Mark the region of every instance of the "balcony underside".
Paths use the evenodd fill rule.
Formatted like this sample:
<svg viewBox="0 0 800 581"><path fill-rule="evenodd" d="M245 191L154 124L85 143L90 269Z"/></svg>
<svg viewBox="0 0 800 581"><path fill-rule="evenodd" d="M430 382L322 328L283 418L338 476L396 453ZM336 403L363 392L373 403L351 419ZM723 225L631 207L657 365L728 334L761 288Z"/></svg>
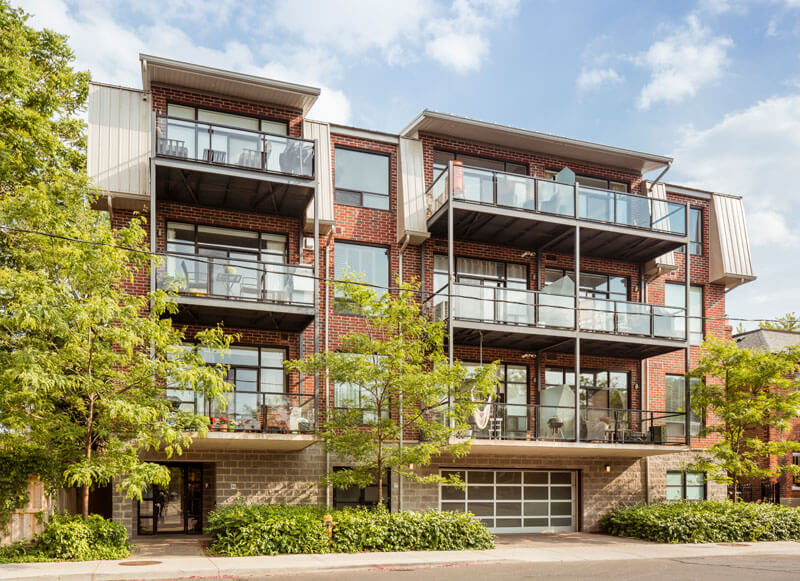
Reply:
<svg viewBox="0 0 800 581"><path fill-rule="evenodd" d="M176 300L180 310L171 317L175 322L184 324L215 325L219 323L225 327L240 328L250 328L288 332L301 332L314 320L314 306L298 306L201 297L179 296Z"/></svg>
<svg viewBox="0 0 800 581"><path fill-rule="evenodd" d="M310 434L277 434L230 432L208 432L204 438L194 437L191 447L191 451L206 450L247 450L285 452L302 450L314 444L319 440L317 436Z"/></svg>
<svg viewBox="0 0 800 581"><path fill-rule="evenodd" d="M548 251L567 254L573 254L575 241L574 229L576 225L581 225L581 256L603 258L642 263L681 247L684 240L679 236L646 230L535 213L500 207L460 201L454 201L453 206L453 226L455 239L472 241L507 246L536 251ZM428 221L428 228L433 236L447 237L447 205L445 204Z"/></svg>
<svg viewBox="0 0 800 581"><path fill-rule="evenodd" d="M192 161L163 158L156 158L156 190L158 199L214 207L280 215L298 218L304 217L308 206L314 195L314 181L300 178Z"/></svg>
<svg viewBox="0 0 800 581"><path fill-rule="evenodd" d="M541 350L562 353L573 353L575 345L575 331L464 321L456 320L454 324L454 332L453 339L455 344L514 349L532 352ZM644 359L683 349L683 342L624 335L608 335L599 333L581 332L581 354L586 355L633 359Z"/></svg>
<svg viewBox="0 0 800 581"><path fill-rule="evenodd" d="M596 458L637 458L675 453L689 450L688 446L682 445L670 445L581 442L570 442L547 440L528 441L508 440L486 440L474 439L471 444L470 455L475 456L496 456L501 455L526 456L571 457L590 456Z"/></svg>

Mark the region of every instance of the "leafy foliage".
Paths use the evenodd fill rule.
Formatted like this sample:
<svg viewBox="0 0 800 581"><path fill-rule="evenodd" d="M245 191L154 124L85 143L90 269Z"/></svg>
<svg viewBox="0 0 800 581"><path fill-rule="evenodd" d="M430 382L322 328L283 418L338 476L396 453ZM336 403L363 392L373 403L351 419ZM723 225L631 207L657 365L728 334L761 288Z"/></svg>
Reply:
<svg viewBox="0 0 800 581"><path fill-rule="evenodd" d="M113 560L125 558L130 555L130 549L125 528L119 523L112 522L97 515L91 515L85 521L79 516L53 515L44 531L37 536L32 543L19 542L0 548L0 563L73 560Z"/></svg>
<svg viewBox="0 0 800 581"><path fill-rule="evenodd" d="M88 74L71 69L72 54L64 37L49 31L36 31L26 24L27 16L0 1L0 208L0 449L18 458L15 473L0 481L0 510L4 517L27 501L22 471L41 478L52 490L65 485L83 487L84 516L88 516L89 486L107 484L117 479L130 498L138 498L149 483L166 484L170 475L165 467L139 460L140 452L156 449L177 455L192 441L188 431L205 432L207 419L177 410L164 397L166 380L203 392L209 401L221 400L226 386L223 366L205 366L199 348L225 349L231 340L216 328L197 335L197 348L183 348L184 335L166 316L176 308L165 292L130 294L137 280L146 280L151 264L144 221L135 217L125 228L113 229L109 214L93 209L98 194L89 186L84 167L85 128L80 116L88 92Z"/></svg>
<svg viewBox="0 0 800 581"><path fill-rule="evenodd" d="M702 543L800 540L800 509L780 505L705 501L701 502L683 502L617 507L602 517L601 526L603 530L615 536L630 537L665 543Z"/></svg>
<svg viewBox="0 0 800 581"><path fill-rule="evenodd" d="M800 331L800 316L793 312L791 312L779 317L774 321L763 321L758 324L761 329L766 329L788 331L797 332L795 331Z"/></svg>
<svg viewBox="0 0 800 581"><path fill-rule="evenodd" d="M381 495L383 479L387 468L402 477L425 483L443 482L439 475L420 476L409 467L428 465L432 457L446 452L458 458L468 454L470 441L456 438L469 430L468 420L478 405L492 398L497 384L496 364L485 365L472 372L455 360L451 366L444 349L446 331L443 322L432 322L419 307L419 284L399 282L396 293L379 293L372 287L351 279L337 285L337 297L351 312L362 317L355 329L341 338L339 351L312 354L301 360L287 361L285 368L309 375L325 373L332 383L348 384L360 401L337 402L337 408L324 410L327 415L321 427L321 434L327 449L349 464L349 468L328 473L323 483L343 488L354 485L361 487L376 484ZM401 433L414 434L414 440L398 445Z"/></svg>
<svg viewBox="0 0 800 581"><path fill-rule="evenodd" d="M779 434L788 429L790 420L800 415L800 393L796 389L798 382L793 378L800 365L800 348L794 347L775 353L758 350L739 349L734 341L724 341L710 337L703 344L703 356L698 366L691 373L700 380L692 387L691 401L694 411L710 419L700 435L712 434L720 436L705 451L704 457L692 466L707 472L709 479L735 486L741 478L773 478L785 473L796 474L800 469L797 465L770 465L769 458L774 455L784 455L793 450L800 450L800 442L776 439L762 440L756 430L760 428L775 428Z"/></svg>
<svg viewBox="0 0 800 581"><path fill-rule="evenodd" d="M310 553L381 551L489 549L493 547L493 536L474 516L467 514L433 511L416 513L407 511L392 513L381 506L375 509L348 509L332 511L320 507L304 506L239 504L220 508L209 515L209 522L206 532L214 537L208 549L217 554L227 556L245 556ZM335 524L331 541L327 538L323 516L330 513Z"/></svg>

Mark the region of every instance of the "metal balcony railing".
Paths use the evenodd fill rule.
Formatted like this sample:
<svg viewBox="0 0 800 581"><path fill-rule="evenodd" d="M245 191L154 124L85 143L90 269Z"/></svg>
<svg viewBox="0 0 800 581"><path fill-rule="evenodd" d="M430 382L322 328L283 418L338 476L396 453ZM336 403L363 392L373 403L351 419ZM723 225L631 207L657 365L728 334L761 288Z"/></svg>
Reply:
<svg viewBox="0 0 800 581"><path fill-rule="evenodd" d="M544 291L534 291L519 289L481 286L458 283L453 285L452 314L454 320L555 329L575 329L576 325L582 331L683 341L686 337L685 308L615 300L580 297L576 308L574 296L551 294ZM448 297L448 287L444 286L426 300L435 320L446 320L451 314Z"/></svg>
<svg viewBox="0 0 800 581"><path fill-rule="evenodd" d="M314 178L314 141L198 121L158 115L156 119L157 154L161 156L198 161L210 164L229 166L310 179Z"/></svg>
<svg viewBox="0 0 800 581"><path fill-rule="evenodd" d="M227 407L220 408L203 401L202 395L191 393L194 397L188 400L182 400L179 395L168 396L175 406L185 410L190 410L208 417L210 422L209 432L235 432L293 434L307 434L314 433L316 429L316 400L315 395L279 392L256 392L235 390L226 394L229 402ZM189 392L175 391L170 391L175 394L185 394Z"/></svg>
<svg viewBox="0 0 800 581"><path fill-rule="evenodd" d="M519 404L492 402L479 407L476 413L468 420L472 427L467 436L480 440L531 440L576 441L576 411L574 405L563 405L529 404ZM663 411L585 407L581 405L578 414L581 441L601 443L667 445L683 445L686 441L682 431L685 421L685 413Z"/></svg>
<svg viewBox="0 0 800 581"><path fill-rule="evenodd" d="M193 255L169 254L164 265L159 269L157 284L159 289L176 292L181 295L210 297L266 303L273 303L302 306L314 306L313 287L313 270L310 266L269 263L217 257L205 257Z"/></svg>
<svg viewBox="0 0 800 581"><path fill-rule="evenodd" d="M452 171L448 168L441 172L429 186L426 195L427 202L431 216L447 202L449 189L452 183L454 199L471 203L509 208L534 213L559 216L684 236L686 235L686 206L679 203L632 194L558 182L526 176L464 166L454 165Z"/></svg>

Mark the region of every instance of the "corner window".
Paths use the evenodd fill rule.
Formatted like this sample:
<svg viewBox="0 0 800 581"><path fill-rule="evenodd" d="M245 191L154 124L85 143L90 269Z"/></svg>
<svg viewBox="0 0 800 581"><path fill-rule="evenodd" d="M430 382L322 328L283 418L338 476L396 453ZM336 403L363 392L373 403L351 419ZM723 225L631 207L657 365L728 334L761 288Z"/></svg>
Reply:
<svg viewBox="0 0 800 581"><path fill-rule="evenodd" d="M689 339L691 345L699 345L703 342L704 336L703 313L703 286L691 285L690 290L689 302ZM685 285L680 283L665 282L665 306L685 308ZM683 333L684 329L684 321L682 316L673 317L672 325L679 335Z"/></svg>
<svg viewBox="0 0 800 581"><path fill-rule="evenodd" d="M700 501L706 499L706 475L704 472L690 471L667 471L666 476L666 500L672 502L681 500Z"/></svg>
<svg viewBox="0 0 800 581"><path fill-rule="evenodd" d="M667 428L667 436L676 438L685 437L685 415L686 411L685 384L685 375L667 374L665 377L665 402L666 412L672 412L676 415L666 417L665 421ZM703 419L693 411L689 411L690 415L690 436L694 437L698 435L703 424ZM691 386L700 381L696 378L691 378Z"/></svg>
<svg viewBox="0 0 800 581"><path fill-rule="evenodd" d="M389 155L335 147L335 202L341 204L383 210L388 210L390 206L389 199Z"/></svg>

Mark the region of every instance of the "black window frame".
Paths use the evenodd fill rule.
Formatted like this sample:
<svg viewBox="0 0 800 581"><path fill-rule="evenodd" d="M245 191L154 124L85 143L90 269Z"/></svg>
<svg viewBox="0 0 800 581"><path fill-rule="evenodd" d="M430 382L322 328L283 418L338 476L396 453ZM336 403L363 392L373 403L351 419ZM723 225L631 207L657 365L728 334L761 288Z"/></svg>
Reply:
<svg viewBox="0 0 800 581"><path fill-rule="evenodd" d="M700 502L708 499L708 477L706 472L691 470L667 470L665 474L665 500L668 502ZM687 477L688 474L702 474L703 478L702 492L702 498L698 499L691 498L687 498L687 488L688 490ZM674 499L669 499L668 491L672 488L677 488L677 485L672 485L668 484L668 474L680 474L681 481L680 488L680 498Z"/></svg>
<svg viewBox="0 0 800 581"><path fill-rule="evenodd" d="M607 281L608 288L610 289L610 282L611 278L618 278L625 281L626 291L626 295L624 299L610 297L611 291L609 290L606 297L581 294L581 290L585 287L581 287L580 282L578 284L579 297L584 298L597 298L607 300L621 300L627 302L631 301L631 281L629 276L588 271L581 269L581 276L586 275L605 277ZM562 277L566 276L571 273L574 279L575 273L574 269L545 266L544 273L540 290L544 290L547 285L547 275L548 271L559 271Z"/></svg>
<svg viewBox="0 0 800 581"><path fill-rule="evenodd" d="M333 494L333 509L338 509L350 507L362 507L370 509L377 507L377 501L373 502L368 502L365 498L367 490L371 488L377 490L377 483L366 487L359 487L356 485L352 485L346 489L334 487ZM384 479L384 505L388 511L391 511L391 470L387 469ZM337 492L342 495L345 490L352 490L355 489L359 490L359 500L354 502L337 500ZM348 469L348 467L342 466L335 466L333 469L334 472Z"/></svg>
<svg viewBox="0 0 800 581"><path fill-rule="evenodd" d="M667 400L668 390L667 383L667 378L679 378L683 380L684 406L685 407L685 386L686 375L677 373L664 373L664 392L665 412L669 413L673 412L680 413L690 413L690 419L690 438L697 438L706 425L706 418L702 415L698 414L691 410L668 409ZM684 427L682 433L678 437L686 438L685 429L685 420L681 423ZM692 377L690 380L690 390L692 383L700 382L698 378ZM695 423L698 425L696 432L691 427ZM696 422L693 423L693 418L696 418ZM676 424L679 422L670 422ZM669 417L666 421L669 422Z"/></svg>
<svg viewBox="0 0 800 581"><path fill-rule="evenodd" d="M386 152L354 147L339 145L334 145L334 203L352 207L357 207L379 211L391 211L391 154ZM387 194L362 190L354 190L347 188L341 188L336 185L336 164L337 150L343 150L352 151L369 155L385 157L387 160ZM375 196L379 196L386 199L387 208L378 208L364 205L364 194ZM359 196L359 203L357 204L345 201L339 196L339 192L355 195Z"/></svg>
<svg viewBox="0 0 800 581"><path fill-rule="evenodd" d="M285 120L231 111L217 108L201 106L191 103L169 100L163 113L169 117L168 109L169 105L173 105L190 108L194 108L194 116L191 120L215 126L224 127L230 127L228 126L215 124L204 121L198 120L198 111L201 110L252 119L259 120L257 132L282 137L292 137L289 133L289 122ZM277 134L270 132L261 131L261 121L283 124L286 128L286 134ZM237 129L234 126L230 129ZM175 118L179 120L185 118Z"/></svg>
<svg viewBox="0 0 800 581"><path fill-rule="evenodd" d="M348 240L334 240L334 281L338 283L341 279L336 278L336 262L338 254L336 251L336 245L355 246L384 249L387 262L387 285L386 287L367 281L363 281L363 283L371 286L379 291L390 292L392 283L391 258L391 247L386 245L367 243ZM341 297L341 291L334 289L334 314L345 315L356 315Z"/></svg>
<svg viewBox="0 0 800 581"><path fill-rule="evenodd" d="M258 249L252 254L257 254L259 257L255 262L267 264L276 264L289 265L289 254L290 240L288 234L281 232L276 232L257 230L242 228L234 228L215 224L169 219L164 219L164 240L165 248L170 242L168 235L169 227L174 224L193 227L194 235L192 242L194 254L188 254L179 251L167 252L189 256L204 256L197 253L199 248L204 247L211 249L214 248L226 248L221 245L216 245L204 243L198 241L199 229L202 227L215 228L223 230L228 230L233 232L254 233L258 235ZM262 261L259 256L263 253L263 238L265 235L272 236L280 236L284 238L285 242L285 247L283 255L283 261L279 263L273 263Z"/></svg>
<svg viewBox="0 0 800 581"><path fill-rule="evenodd" d="M800 490L800 473L791 476L791 485L793 490ZM800 452L792 452L792 461L793 465L800 466Z"/></svg>
<svg viewBox="0 0 800 581"><path fill-rule="evenodd" d="M594 368L585 369L581 367L580 374L593 374L594 378L593 389L587 389L587 386L582 385L580 376L576 378L577 386L579 393L592 391L594 393L601 391L611 391L610 378L610 373L624 374L626 378L626 389L625 408L593 408L596 409L618 409L627 411L633 409L632 377L632 373L627 370L610 368L606 369ZM544 380L540 385L545 389L562 385L571 385L574 389L576 386L566 382L567 373L571 373L575 376L575 371L574 367L554 365L548 365L544 367ZM563 382L559 384L547 383L547 373L560 372L562 377ZM603 373L607 374L608 378L605 387L598 387L597 380L598 375ZM588 403L581 398L581 407L585 409L593 409ZM587 392L586 400L588 401L589 396Z"/></svg>
<svg viewBox="0 0 800 581"><path fill-rule="evenodd" d="M614 180L602 177L595 176L588 174L577 174L576 172L575 177L576 181L580 184L580 178L582 177L597 180L601 180L606 182L606 187L602 189L619 193L631 193L631 182L624 180ZM545 168L545 179L555 179L555 176L562 170L558 170L550 168ZM626 190L625 192L621 192L611 189L611 183L620 184L625 186ZM596 187L586 185L585 187L591 188Z"/></svg>
<svg viewBox="0 0 800 581"><path fill-rule="evenodd" d="M690 228L690 242L689 244L691 256L703 256L705 248L703 237L704 229L704 222L703 222L705 213L704 208L697 206L689 206L690 218L689 224ZM698 214L697 228L699 231L699 239L692 239L692 235L696 233L692 228L692 221L691 217L692 213ZM681 253L685 253L685 246L681 246L676 252Z"/></svg>
<svg viewBox="0 0 800 581"><path fill-rule="evenodd" d="M692 332L690 328L686 328L687 338L692 346L697 346L701 345L706 335L705 314L705 286L701 284L690 284L690 304L691 304L691 288L700 289L700 314L692 316L691 312L690 305L684 305L687 315L690 320L700 321L700 342L692 342ZM666 302L666 289L668 285L681 288L685 295L685 282L667 280L664 284L664 302L665 306L676 307L680 305L671 305Z"/></svg>
<svg viewBox="0 0 800 581"><path fill-rule="evenodd" d="M457 156L467 156L473 158L484 159L488 161L503 163L503 170L496 169L478 168L487 171L506 173L512 175L526 176L530 177L531 164L528 162L517 162L499 158L494 158L489 156L466 153L448 149L434 148L434 157L436 152L441 152L453 155L453 161L460 161ZM438 177L437 166L440 174L446 168L441 168L441 164L438 164L434 161L432 165L433 171L433 176L434 180ZM508 170L509 164L511 164L525 167L525 174Z"/></svg>
<svg viewBox="0 0 800 581"><path fill-rule="evenodd" d="M503 278L497 279L503 283L497 288L515 288L513 287L508 287L509 278L508 277L508 265L520 266L524 268L525 274L524 278L525 284L525 290L529 290L530 283L529 281L530 273L528 264L523 262L500 260L488 258L463 255L458 254L454 256L455 280L455 284L471 284L464 282L459 282L459 273L458 269L459 259L479 260L503 265ZM434 256L433 276L447 276L447 271L436 271L436 257L447 257L446 253L436 252ZM434 288L434 293L441 289ZM478 278L473 275L472 278ZM524 289L515 289L519 291ZM470 276L463 273L466 276Z"/></svg>

